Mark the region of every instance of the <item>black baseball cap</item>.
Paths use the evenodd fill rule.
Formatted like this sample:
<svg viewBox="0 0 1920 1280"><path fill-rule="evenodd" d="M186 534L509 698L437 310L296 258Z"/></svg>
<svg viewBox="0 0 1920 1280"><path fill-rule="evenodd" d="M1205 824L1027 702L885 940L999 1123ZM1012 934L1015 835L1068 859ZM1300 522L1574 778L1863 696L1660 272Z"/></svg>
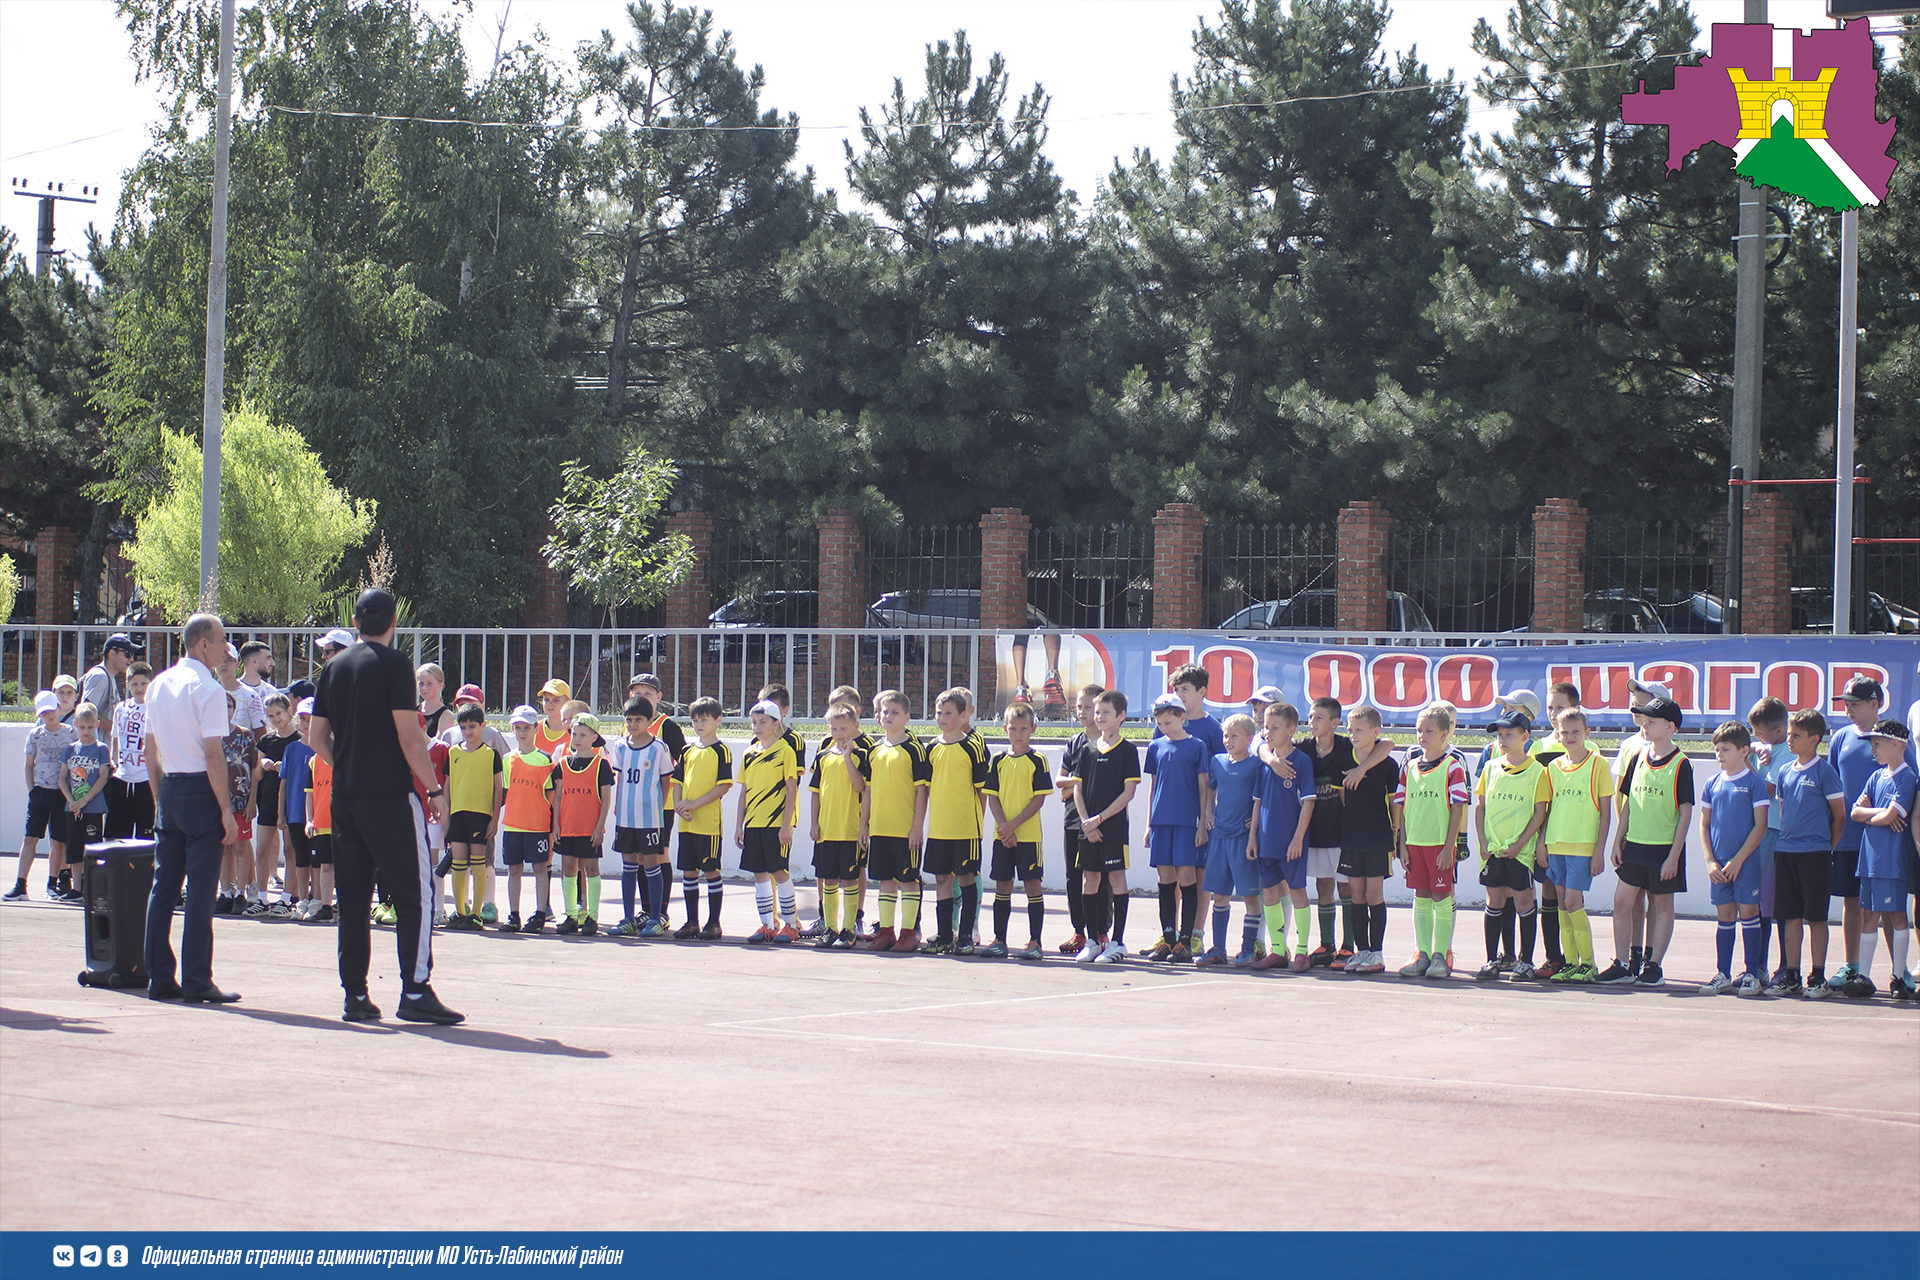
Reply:
<svg viewBox="0 0 1920 1280"><path fill-rule="evenodd" d="M1678 727L1684 722L1680 706L1670 699L1654 697L1636 709L1637 713L1649 717L1666 719Z"/></svg>
<svg viewBox="0 0 1920 1280"><path fill-rule="evenodd" d="M1867 701L1877 704L1884 700L1884 689L1878 681L1866 676L1854 676L1840 695L1844 701Z"/></svg>
<svg viewBox="0 0 1920 1280"><path fill-rule="evenodd" d="M1494 732L1502 728L1512 728L1524 730L1531 730L1532 720L1523 709L1516 707L1503 713L1488 725L1487 732Z"/></svg>
<svg viewBox="0 0 1920 1280"><path fill-rule="evenodd" d="M1907 725L1900 720L1888 718L1880 720L1864 736L1871 738L1882 738L1897 741L1904 744L1911 740L1911 734Z"/></svg>
<svg viewBox="0 0 1920 1280"><path fill-rule="evenodd" d="M292 682L286 690L287 695L297 703L300 699L314 697L317 692L317 687L313 681L306 679L302 679Z"/></svg>
<svg viewBox="0 0 1920 1280"><path fill-rule="evenodd" d="M145 652L145 646L125 633L114 633L105 641L102 652L118 650L136 657L143 656Z"/></svg>

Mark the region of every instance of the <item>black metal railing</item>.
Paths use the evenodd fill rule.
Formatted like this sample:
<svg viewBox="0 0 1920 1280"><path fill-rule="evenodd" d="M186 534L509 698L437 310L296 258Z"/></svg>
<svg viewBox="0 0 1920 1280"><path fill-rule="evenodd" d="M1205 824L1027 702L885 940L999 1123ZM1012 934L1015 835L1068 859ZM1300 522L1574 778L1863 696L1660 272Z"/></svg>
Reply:
<svg viewBox="0 0 1920 1280"><path fill-rule="evenodd" d="M1286 600L1301 591L1336 587L1337 551L1335 529L1326 523L1315 524L1209 525L1205 552L1204 602L1206 625L1247 629L1263 626L1261 605Z"/></svg>
<svg viewBox="0 0 1920 1280"><path fill-rule="evenodd" d="M1533 555L1531 526L1520 524L1394 524L1389 540L1388 590L1406 595L1402 607L1410 615L1415 604L1434 629L1446 631L1500 632L1527 625L1533 609Z"/></svg>
<svg viewBox="0 0 1920 1280"><path fill-rule="evenodd" d="M1059 526L1031 529L1027 572L1029 602L1053 625L1069 628L1142 628L1152 626L1153 564L1152 529L1145 525L1116 524L1095 526Z"/></svg>
<svg viewBox="0 0 1920 1280"><path fill-rule="evenodd" d="M980 585L980 548L978 523L946 525L908 526L867 533L865 549L866 601L873 602L903 594L916 606L939 593L958 600L954 593L978 592ZM977 623L977 605L973 617Z"/></svg>

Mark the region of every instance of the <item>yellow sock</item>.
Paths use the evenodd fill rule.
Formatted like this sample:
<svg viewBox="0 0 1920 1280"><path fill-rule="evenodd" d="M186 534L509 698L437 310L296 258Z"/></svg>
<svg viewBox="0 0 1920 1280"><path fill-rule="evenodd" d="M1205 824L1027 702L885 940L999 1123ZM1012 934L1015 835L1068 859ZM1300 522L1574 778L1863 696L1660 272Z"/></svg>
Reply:
<svg viewBox="0 0 1920 1280"><path fill-rule="evenodd" d="M491 879L491 865L489 859L470 861L470 872L472 880L472 903L476 913L489 897Z"/></svg>
<svg viewBox="0 0 1920 1280"><path fill-rule="evenodd" d="M1579 957L1579 962L1590 966L1595 964L1596 960L1591 922L1586 910L1584 908L1571 913Z"/></svg>
<svg viewBox="0 0 1920 1280"><path fill-rule="evenodd" d="M856 887L852 888L842 885L842 930L851 932L857 929L858 916L862 898Z"/></svg>
<svg viewBox="0 0 1920 1280"><path fill-rule="evenodd" d="M468 890L469 878L467 864L463 861L456 861L452 866L448 879L452 897L452 911L458 915L468 914Z"/></svg>
<svg viewBox="0 0 1920 1280"><path fill-rule="evenodd" d="M837 931L837 923L839 911L840 888L836 885L822 887L820 891L821 899L821 924L823 929L830 932Z"/></svg>

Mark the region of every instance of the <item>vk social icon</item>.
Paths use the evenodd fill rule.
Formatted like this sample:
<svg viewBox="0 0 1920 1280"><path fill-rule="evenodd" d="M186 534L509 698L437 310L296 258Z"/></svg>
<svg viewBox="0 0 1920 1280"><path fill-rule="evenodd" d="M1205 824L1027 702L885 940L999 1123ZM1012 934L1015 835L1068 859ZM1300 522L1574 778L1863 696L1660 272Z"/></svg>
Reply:
<svg viewBox="0 0 1920 1280"><path fill-rule="evenodd" d="M82 1267L97 1267L101 1265L102 1259L101 1248L97 1245L83 1245L79 1253L79 1262Z"/></svg>
<svg viewBox="0 0 1920 1280"><path fill-rule="evenodd" d="M108 1247L107 1254L107 1265L111 1267L127 1267L129 1260L127 1247L123 1245L113 1245Z"/></svg>
<svg viewBox="0 0 1920 1280"><path fill-rule="evenodd" d="M54 1267L72 1267L75 1262L75 1251L73 1246L63 1244L53 1246L52 1259Z"/></svg>

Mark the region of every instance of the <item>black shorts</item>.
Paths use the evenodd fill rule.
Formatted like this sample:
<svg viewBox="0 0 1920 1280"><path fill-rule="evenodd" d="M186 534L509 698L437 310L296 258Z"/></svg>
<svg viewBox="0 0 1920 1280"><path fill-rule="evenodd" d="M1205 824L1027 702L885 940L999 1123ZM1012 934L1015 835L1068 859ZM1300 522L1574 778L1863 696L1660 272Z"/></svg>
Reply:
<svg viewBox="0 0 1920 1280"><path fill-rule="evenodd" d="M114 839L150 835L154 825L154 804L150 781L131 782L115 778L107 784L108 816L105 832L108 839Z"/></svg>
<svg viewBox="0 0 1920 1280"><path fill-rule="evenodd" d="M101 843L104 838L106 812L70 813L67 827L66 852L68 865L77 867L85 860L87 845Z"/></svg>
<svg viewBox="0 0 1920 1280"><path fill-rule="evenodd" d="M37 839L45 837L64 845L67 838L68 816L65 799L58 788L32 787L28 799L28 811L25 833L27 837Z"/></svg>
<svg viewBox="0 0 1920 1280"><path fill-rule="evenodd" d="M1528 864L1517 857L1500 857L1485 860L1478 877L1480 885L1491 888L1501 888L1516 892L1523 892L1532 888Z"/></svg>
<svg viewBox="0 0 1920 1280"><path fill-rule="evenodd" d="M446 831L446 843L479 844L490 844L489 828L492 821L490 814L467 811L457 811L449 815Z"/></svg>
<svg viewBox="0 0 1920 1280"><path fill-rule="evenodd" d="M870 879L885 882L918 882L922 874L919 855L913 850L908 837L870 836L869 841L867 871Z"/></svg>
<svg viewBox="0 0 1920 1280"><path fill-rule="evenodd" d="M1833 854L1826 850L1803 852L1775 852L1776 879L1774 919L1824 923L1829 921Z"/></svg>
<svg viewBox="0 0 1920 1280"><path fill-rule="evenodd" d="M740 866L743 871L758 874L772 874L788 872L791 846L782 844L779 839L780 830L776 827L746 828L743 835L743 848Z"/></svg>
<svg viewBox="0 0 1920 1280"><path fill-rule="evenodd" d="M722 838L717 835L706 835L684 832L679 837L677 869L685 873L717 874L721 869L721 850Z"/></svg>
<svg viewBox="0 0 1920 1280"><path fill-rule="evenodd" d="M289 823L287 827L287 841L291 856L292 866L297 869L309 869L313 864L313 856L312 841L307 835L303 824Z"/></svg>
<svg viewBox="0 0 1920 1280"><path fill-rule="evenodd" d="M263 770L256 791L256 813L262 817L256 824L271 827L277 825L277 816L279 812L280 788L280 778L278 772L268 772ZM110 799L109 806L110 812L112 808Z"/></svg>
<svg viewBox="0 0 1920 1280"><path fill-rule="evenodd" d="M1129 849L1125 844L1112 839L1106 839L1096 842L1081 840L1076 860L1076 869L1084 873L1097 873L1127 870L1129 863Z"/></svg>
<svg viewBox="0 0 1920 1280"><path fill-rule="evenodd" d="M327 867L333 865L333 838L331 832L321 832L310 837L311 849L311 866L316 867Z"/></svg>
<svg viewBox="0 0 1920 1280"><path fill-rule="evenodd" d="M1844 900L1858 899L1860 895L1860 879L1858 873L1858 862L1859 852L1857 848L1852 850L1838 849L1833 852L1830 880L1830 892L1832 896Z"/></svg>
<svg viewBox="0 0 1920 1280"><path fill-rule="evenodd" d="M813 865L815 877L820 880L838 880L853 881L858 879L865 864L866 857L857 840L818 841L813 847Z"/></svg>
<svg viewBox="0 0 1920 1280"><path fill-rule="evenodd" d="M550 858L550 833L538 831L518 831L508 830L502 832L501 838L503 861L507 867L522 865L536 866L548 864Z"/></svg>
<svg viewBox="0 0 1920 1280"><path fill-rule="evenodd" d="M940 839L928 838L925 842L923 853L923 866L925 873L937 876L977 874L980 869L980 840Z"/></svg>
<svg viewBox="0 0 1920 1280"><path fill-rule="evenodd" d="M615 827L613 847L615 852L625 855L662 855L668 852L664 830L657 828L641 828Z"/></svg>
<svg viewBox="0 0 1920 1280"><path fill-rule="evenodd" d="M1017 879L1025 883L1042 879L1041 848L1039 842L1017 842L1011 849L996 839L992 844L990 879L997 884Z"/></svg>
<svg viewBox="0 0 1920 1280"><path fill-rule="evenodd" d="M1685 855L1683 851L1676 873L1671 879L1661 879L1658 875L1670 852L1670 845L1641 844L1627 841L1622 844L1621 862L1616 872L1621 882L1652 894L1669 895L1685 892L1687 888Z"/></svg>
<svg viewBox="0 0 1920 1280"><path fill-rule="evenodd" d="M1352 878L1385 878L1389 873L1392 850L1369 851L1365 850L1349 850L1343 847L1337 867L1339 874Z"/></svg>
<svg viewBox="0 0 1920 1280"><path fill-rule="evenodd" d="M560 836L553 844L553 852L562 858L568 858L597 861L600 856L600 850L591 836Z"/></svg>

